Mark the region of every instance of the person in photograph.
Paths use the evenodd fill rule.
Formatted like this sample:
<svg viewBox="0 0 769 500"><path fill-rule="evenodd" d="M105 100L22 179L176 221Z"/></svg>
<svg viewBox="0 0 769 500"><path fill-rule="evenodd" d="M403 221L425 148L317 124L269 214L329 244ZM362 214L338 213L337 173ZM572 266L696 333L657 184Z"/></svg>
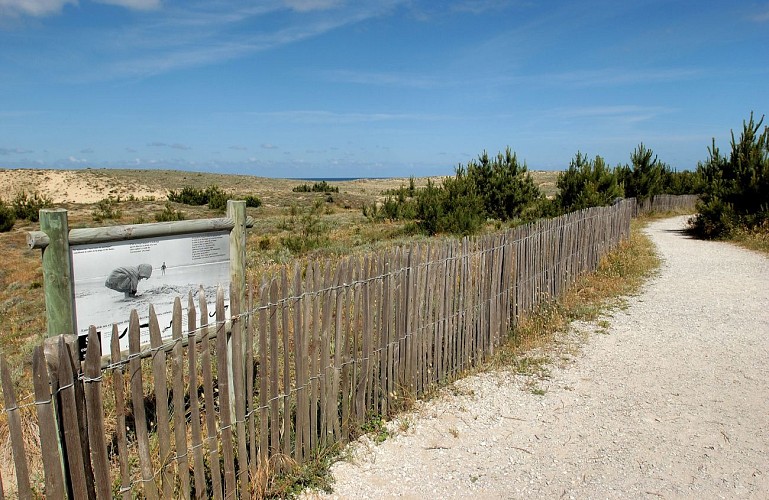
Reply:
<svg viewBox="0 0 769 500"><path fill-rule="evenodd" d="M149 264L140 264L137 266L124 266L116 268L110 273L105 282L105 286L110 289L124 293L126 299L136 297L138 284L141 279L149 279L152 273L152 266Z"/></svg>

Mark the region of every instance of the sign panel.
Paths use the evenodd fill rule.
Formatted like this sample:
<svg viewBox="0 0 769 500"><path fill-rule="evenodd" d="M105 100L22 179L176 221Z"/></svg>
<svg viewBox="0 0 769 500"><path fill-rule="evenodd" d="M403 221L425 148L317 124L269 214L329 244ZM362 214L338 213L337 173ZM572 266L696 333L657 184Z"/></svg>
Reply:
<svg viewBox="0 0 769 500"><path fill-rule="evenodd" d="M187 295L192 291L197 303L199 288L203 286L210 311L215 311L216 289L220 284L225 290L225 303L229 302L230 269L229 254L229 230L94 244L71 246L77 327L81 340L87 335L90 325L94 325L99 333L103 354L109 354L113 322L118 325L121 350L128 350L128 324L131 310L136 309L140 317L142 345L149 344L149 304L154 305L164 341L171 337L173 303L176 297L182 297L184 330L186 326Z"/></svg>

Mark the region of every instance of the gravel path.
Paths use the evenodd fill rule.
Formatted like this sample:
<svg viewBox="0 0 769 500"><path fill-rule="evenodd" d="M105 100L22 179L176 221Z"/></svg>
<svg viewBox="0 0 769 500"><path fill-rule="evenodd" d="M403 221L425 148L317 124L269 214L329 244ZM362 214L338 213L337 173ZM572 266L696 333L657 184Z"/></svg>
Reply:
<svg viewBox="0 0 769 500"><path fill-rule="evenodd" d="M663 259L662 270L624 310L617 310L601 324L580 324L557 342L547 377L533 377L502 371L471 376L446 389L444 396L417 405L415 411L391 423L394 435L378 446L363 438L349 449L349 457L333 466L335 498L769 498L769 258L726 244L691 240L680 233L686 219L681 217L653 223L647 230Z"/></svg>

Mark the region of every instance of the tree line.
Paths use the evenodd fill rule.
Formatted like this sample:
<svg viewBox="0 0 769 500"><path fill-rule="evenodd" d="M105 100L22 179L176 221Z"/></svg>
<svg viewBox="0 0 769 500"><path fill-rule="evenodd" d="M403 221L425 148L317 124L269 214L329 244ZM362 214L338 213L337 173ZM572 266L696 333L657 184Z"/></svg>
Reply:
<svg viewBox="0 0 769 500"><path fill-rule="evenodd" d="M457 167L454 176L445 178L440 184L429 181L425 188L416 188L413 177L408 185L389 192L381 204L363 206L363 214L371 220L408 220L408 230L429 234L446 233L465 235L477 232L488 222L510 224L524 223L542 217L550 217L590 207L609 205L623 197L633 197L642 200L661 194L697 194L701 196L696 217L692 219L692 231L702 237L712 238L727 237L737 228L769 227L769 133L766 126L761 132L763 118L756 123L751 112L749 121L743 123L743 131L738 140L732 135L730 155L722 155L713 141L707 161L699 163L695 171L677 171L660 159L642 143L631 153L629 163L610 167L601 156L590 157L580 152L576 153L567 170L559 173L557 180L558 194L547 199L535 183L525 163L520 162L511 148L491 158L485 151L478 158Z"/></svg>

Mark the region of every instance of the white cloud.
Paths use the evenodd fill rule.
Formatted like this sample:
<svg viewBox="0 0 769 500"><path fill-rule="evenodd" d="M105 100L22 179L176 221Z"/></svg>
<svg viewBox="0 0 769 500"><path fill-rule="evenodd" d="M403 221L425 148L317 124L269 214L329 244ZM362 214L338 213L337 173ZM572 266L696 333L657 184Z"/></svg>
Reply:
<svg viewBox="0 0 769 500"><path fill-rule="evenodd" d="M73 5L79 5L78 0L0 0L0 17L5 16L15 17L20 16L26 16L41 17L60 13L64 6L68 4ZM161 8L161 0L92 0L96 3L113 5L135 10L155 10Z"/></svg>
<svg viewBox="0 0 769 500"><path fill-rule="evenodd" d="M14 16L23 15L36 16L36 17L59 13L66 4L77 5L77 0L0 0L0 16L5 15Z"/></svg>
<svg viewBox="0 0 769 500"><path fill-rule="evenodd" d="M761 7L758 11L753 13L749 16L752 21L760 23L769 22L769 5Z"/></svg>
<svg viewBox="0 0 769 500"><path fill-rule="evenodd" d="M342 1L338 0L284 0L285 5L298 12L306 12L318 10L325 10L336 7L343 3Z"/></svg>
<svg viewBox="0 0 769 500"><path fill-rule="evenodd" d="M94 0L98 3L106 4L124 7L129 9L140 10L155 10L161 8L161 0Z"/></svg>
<svg viewBox="0 0 769 500"><path fill-rule="evenodd" d="M278 149L278 146L269 143L260 144L263 149Z"/></svg>

